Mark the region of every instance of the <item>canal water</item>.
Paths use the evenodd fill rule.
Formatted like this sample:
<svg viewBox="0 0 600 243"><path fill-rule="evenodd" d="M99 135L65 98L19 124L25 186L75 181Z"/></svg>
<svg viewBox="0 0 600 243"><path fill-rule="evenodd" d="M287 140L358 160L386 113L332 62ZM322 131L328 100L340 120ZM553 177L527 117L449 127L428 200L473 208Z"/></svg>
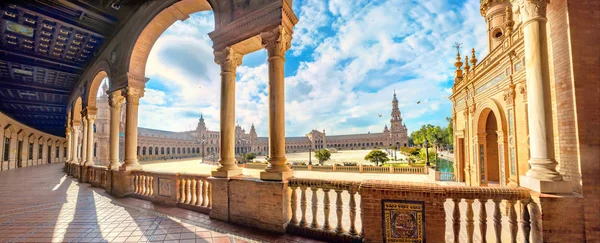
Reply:
<svg viewBox="0 0 600 243"><path fill-rule="evenodd" d="M442 158L438 158L438 161L437 166L440 172L448 172L453 173L454 171L453 162Z"/></svg>

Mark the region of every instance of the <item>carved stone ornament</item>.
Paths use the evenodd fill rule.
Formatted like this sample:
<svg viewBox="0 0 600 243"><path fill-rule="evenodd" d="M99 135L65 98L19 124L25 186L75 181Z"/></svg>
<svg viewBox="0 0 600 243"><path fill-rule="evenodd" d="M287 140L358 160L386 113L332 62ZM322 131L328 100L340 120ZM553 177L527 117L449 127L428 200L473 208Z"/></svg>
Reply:
<svg viewBox="0 0 600 243"><path fill-rule="evenodd" d="M469 107L469 112L472 114L474 114L476 110L476 104L474 104Z"/></svg>
<svg viewBox="0 0 600 243"><path fill-rule="evenodd" d="M523 96L523 100L527 100L527 86L524 84L522 84L519 88L520 95L521 93Z"/></svg>
<svg viewBox="0 0 600 243"><path fill-rule="evenodd" d="M123 92L123 96L125 96L128 104L137 105L139 105L139 99L144 96L143 95L144 92L143 89L138 88L134 87L127 87Z"/></svg>
<svg viewBox="0 0 600 243"><path fill-rule="evenodd" d="M524 23L531 20L539 18L546 18L546 11L548 0L511 0L513 7L513 12L518 13L520 17L522 22Z"/></svg>
<svg viewBox="0 0 600 243"><path fill-rule="evenodd" d="M267 50L269 57L280 56L278 57L283 57L285 53L291 46L291 42L292 38L291 34L287 33L287 30L281 25L270 31L264 32L263 31L260 35L262 39L262 44Z"/></svg>
<svg viewBox="0 0 600 243"><path fill-rule="evenodd" d="M513 105L515 96L515 93L513 89L511 88L510 88L506 90L503 95L506 105Z"/></svg>
<svg viewBox="0 0 600 243"><path fill-rule="evenodd" d="M122 104L124 101L124 97L122 96L120 91L115 91L108 94L109 103L110 107L113 107L120 108Z"/></svg>
<svg viewBox="0 0 600 243"><path fill-rule="evenodd" d="M215 59L214 58L215 63L216 63L221 66L221 70L224 72L235 72L235 70L238 66L242 64L242 60L243 56L242 54L238 53L232 48L230 46L226 47L221 51L219 51L214 53Z"/></svg>

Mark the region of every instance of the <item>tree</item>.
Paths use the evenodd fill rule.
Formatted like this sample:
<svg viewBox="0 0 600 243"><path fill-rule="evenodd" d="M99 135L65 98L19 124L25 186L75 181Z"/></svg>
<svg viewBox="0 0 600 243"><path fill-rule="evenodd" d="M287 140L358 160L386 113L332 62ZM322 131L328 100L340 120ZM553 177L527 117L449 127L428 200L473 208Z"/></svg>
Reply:
<svg viewBox="0 0 600 243"><path fill-rule="evenodd" d="M323 165L325 161L329 160L331 156L331 154L329 150L325 149L319 149L321 150L316 150L314 154L315 158L317 158L321 166L322 165Z"/></svg>
<svg viewBox="0 0 600 243"><path fill-rule="evenodd" d="M389 160L387 153L384 152L380 150L373 150L368 154L366 155L364 159L374 163L377 165L379 165L379 163L383 163Z"/></svg>
<svg viewBox="0 0 600 243"><path fill-rule="evenodd" d="M247 161L251 161L256 158L256 154L254 153L249 153L245 155L245 160Z"/></svg>
<svg viewBox="0 0 600 243"><path fill-rule="evenodd" d="M453 118L451 117L447 117L446 120L448 121L448 125L446 129L447 133L446 140L447 138L447 144L453 147Z"/></svg>

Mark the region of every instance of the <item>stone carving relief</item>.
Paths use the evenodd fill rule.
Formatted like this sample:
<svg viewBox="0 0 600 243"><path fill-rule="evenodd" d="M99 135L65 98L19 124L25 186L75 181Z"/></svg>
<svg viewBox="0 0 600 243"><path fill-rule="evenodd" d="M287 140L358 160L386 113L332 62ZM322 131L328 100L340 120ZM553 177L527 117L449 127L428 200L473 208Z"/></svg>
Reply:
<svg viewBox="0 0 600 243"><path fill-rule="evenodd" d="M503 97L506 104L507 105L513 105L514 103L515 94L513 89L511 87L504 92Z"/></svg>
<svg viewBox="0 0 600 243"><path fill-rule="evenodd" d="M525 100L526 102L527 98L527 89L526 84L522 84L519 89L519 93L523 96L523 100Z"/></svg>
<svg viewBox="0 0 600 243"><path fill-rule="evenodd" d="M167 196L167 197L171 196L171 180L166 178L160 178L160 177L158 178L159 184L159 190L158 194L161 196Z"/></svg>
<svg viewBox="0 0 600 243"><path fill-rule="evenodd" d="M549 0L511 0L513 7L513 12L519 14L522 22L525 22L533 19L540 18L546 18L546 8Z"/></svg>

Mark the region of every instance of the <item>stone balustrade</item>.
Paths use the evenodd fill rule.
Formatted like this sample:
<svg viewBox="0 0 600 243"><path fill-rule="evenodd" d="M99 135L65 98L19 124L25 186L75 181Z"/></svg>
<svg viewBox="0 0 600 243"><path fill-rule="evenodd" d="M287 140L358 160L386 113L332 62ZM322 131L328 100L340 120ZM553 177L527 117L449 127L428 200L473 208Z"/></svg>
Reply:
<svg viewBox="0 0 600 243"><path fill-rule="evenodd" d="M358 172L362 171L359 169L362 167L358 166L336 166L336 172Z"/></svg>
<svg viewBox="0 0 600 243"><path fill-rule="evenodd" d="M393 173L392 170L396 168L394 168L390 166L362 166L362 169L363 173Z"/></svg>
<svg viewBox="0 0 600 243"><path fill-rule="evenodd" d="M212 188L210 182L208 181L209 175L187 174L178 174L177 179L178 183L177 192L178 192L177 197L178 206L190 209L207 213L209 212L212 205L212 201L211 197L212 193Z"/></svg>
<svg viewBox="0 0 600 243"><path fill-rule="evenodd" d="M361 165L353 166L331 165L317 166L319 165L290 165L290 168L295 171L307 171L330 172L345 172L368 173L383 173L406 174L428 174L428 167L393 167L392 165L384 166L379 166ZM243 168L252 169L262 169L266 168L266 164L250 163L245 164L241 164Z"/></svg>
<svg viewBox="0 0 600 243"><path fill-rule="evenodd" d="M423 224L422 231L423 237L432 242L473 242L477 240L482 242L491 241L530 242L531 220L533 211L528 206L531 202L531 195L529 190L524 188L501 188L444 186L428 183L416 183L367 180L362 183L359 190L362 198L362 218L363 224L372 226L365 233L364 238L365 242L382 242L386 229L382 225L383 215L386 208L381 204L385 202L404 203L410 204L415 203L423 205L423 217L417 220L414 225ZM493 227L493 235L488 235L488 224ZM478 222L478 232L475 232L475 218ZM508 218L503 220L503 214ZM452 231L450 235L445 234ZM521 227L519 232L519 222Z"/></svg>
<svg viewBox="0 0 600 243"><path fill-rule="evenodd" d="M152 173L143 171L134 171L133 173L132 171L133 187L133 192L135 196L140 197L143 199L151 198L154 197L154 187L153 183L154 179Z"/></svg>
<svg viewBox="0 0 600 243"><path fill-rule="evenodd" d="M421 167L393 167L390 169L394 171L391 173L400 174L427 174L428 172L428 167L423 166Z"/></svg>
<svg viewBox="0 0 600 243"><path fill-rule="evenodd" d="M314 179L307 179L293 178L289 180L289 187L291 190L291 201L290 199L292 217L288 225L288 230L295 233L329 241L338 242L349 242L361 239L362 225L357 226L357 212L360 206L357 206L357 197L360 182L344 181L330 181ZM335 205L335 223L330 222L331 213L333 205ZM307 196L307 189L311 192L310 201ZM332 203L331 194L335 197L335 204ZM310 203L310 210L307 214L307 207ZM301 209L298 213L298 205ZM310 215L310 221L307 219Z"/></svg>

